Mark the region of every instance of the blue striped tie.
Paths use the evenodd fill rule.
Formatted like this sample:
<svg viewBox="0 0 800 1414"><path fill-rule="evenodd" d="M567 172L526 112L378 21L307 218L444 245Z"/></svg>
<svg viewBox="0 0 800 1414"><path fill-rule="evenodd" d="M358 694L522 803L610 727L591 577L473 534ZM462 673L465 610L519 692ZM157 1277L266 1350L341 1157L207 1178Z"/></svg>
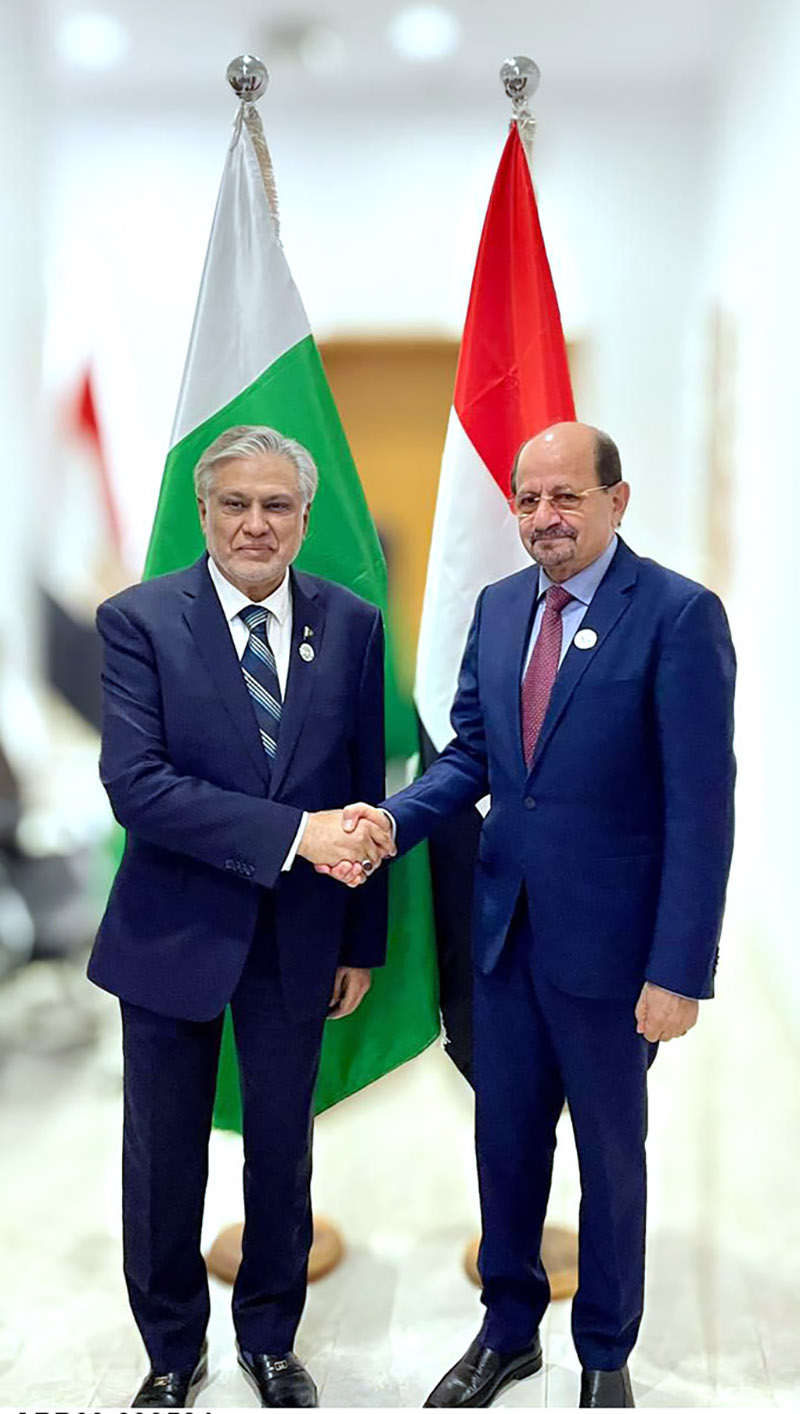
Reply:
<svg viewBox="0 0 800 1414"><path fill-rule="evenodd" d="M278 730L282 708L282 700L275 659L269 641L265 626L271 612L255 604L239 611L239 615L249 629L249 637L241 662L242 671L254 708L264 750L271 762L275 758Z"/></svg>

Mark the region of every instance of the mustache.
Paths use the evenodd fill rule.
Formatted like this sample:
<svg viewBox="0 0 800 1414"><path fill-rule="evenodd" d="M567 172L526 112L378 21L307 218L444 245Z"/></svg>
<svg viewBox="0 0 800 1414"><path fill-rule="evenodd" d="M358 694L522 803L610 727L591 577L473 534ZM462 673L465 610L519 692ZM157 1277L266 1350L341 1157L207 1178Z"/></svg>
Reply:
<svg viewBox="0 0 800 1414"><path fill-rule="evenodd" d="M576 532L566 527L560 527L555 530L549 529L535 532L532 537L532 543L554 539L569 538L576 539Z"/></svg>

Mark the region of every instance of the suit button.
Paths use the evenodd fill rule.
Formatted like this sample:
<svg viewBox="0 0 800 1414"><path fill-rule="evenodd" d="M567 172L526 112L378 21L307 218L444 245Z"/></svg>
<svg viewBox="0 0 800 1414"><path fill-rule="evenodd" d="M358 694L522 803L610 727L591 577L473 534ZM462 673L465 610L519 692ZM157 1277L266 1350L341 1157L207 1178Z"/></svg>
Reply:
<svg viewBox="0 0 800 1414"><path fill-rule="evenodd" d="M536 800L530 796L526 796L524 799L524 805L526 809L531 810L536 809Z"/></svg>

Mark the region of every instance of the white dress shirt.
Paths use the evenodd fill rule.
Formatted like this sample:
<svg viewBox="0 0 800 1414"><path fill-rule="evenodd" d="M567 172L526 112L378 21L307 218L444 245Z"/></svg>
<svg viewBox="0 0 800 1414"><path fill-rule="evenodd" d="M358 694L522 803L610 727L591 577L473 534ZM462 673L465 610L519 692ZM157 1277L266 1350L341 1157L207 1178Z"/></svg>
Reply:
<svg viewBox="0 0 800 1414"><path fill-rule="evenodd" d="M227 579L210 556L207 562L210 576L219 598L238 658L242 659L249 636L249 630L240 615L241 610L255 603L270 612L266 627L270 646L274 655L281 696L285 700L290 660L293 620L293 608L288 570L279 586L264 601L253 601ZM308 812L303 812L299 828L282 867L283 872L291 868L308 821Z"/></svg>

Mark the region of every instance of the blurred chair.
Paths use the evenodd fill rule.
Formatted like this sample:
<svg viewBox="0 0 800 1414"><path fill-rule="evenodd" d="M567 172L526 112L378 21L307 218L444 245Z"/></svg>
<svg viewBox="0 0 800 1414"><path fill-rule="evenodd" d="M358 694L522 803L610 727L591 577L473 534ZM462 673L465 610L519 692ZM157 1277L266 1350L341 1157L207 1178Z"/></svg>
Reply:
<svg viewBox="0 0 800 1414"><path fill-rule="evenodd" d="M17 784L5 754L0 746L0 983L33 956L35 937L35 926L24 898L15 884L8 866L9 857L15 846L16 832L20 817L20 802Z"/></svg>
<svg viewBox="0 0 800 1414"><path fill-rule="evenodd" d="M2 1054L21 1050L58 1054L93 1043L98 1034L98 1015L84 978L84 961L96 928L98 912L97 886L94 880L96 847L85 843L70 851L33 854L21 842L22 801L18 782L5 751L0 745L0 984L15 982L16 989L8 1002L13 1011L5 1017ZM32 961L43 966L27 969L22 979L21 970ZM7 1025L12 1014L16 1024Z"/></svg>

